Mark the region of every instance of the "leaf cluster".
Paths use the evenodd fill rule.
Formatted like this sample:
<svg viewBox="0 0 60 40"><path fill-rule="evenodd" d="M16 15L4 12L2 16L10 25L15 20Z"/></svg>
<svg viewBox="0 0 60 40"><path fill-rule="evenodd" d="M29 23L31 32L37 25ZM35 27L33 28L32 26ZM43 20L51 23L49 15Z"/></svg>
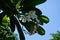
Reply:
<svg viewBox="0 0 60 40"><path fill-rule="evenodd" d="M9 26L12 32L16 31L15 30L15 24L16 26L21 40L25 40L25 38L21 27L20 23L25 26L25 27L29 33L33 34L33 32L35 33L36 32L41 35L44 35L45 34L45 30L40 26L37 26L38 25L33 22L32 21L24 23L23 22L19 20L20 15L24 14L23 15L28 12L32 10L36 11L36 14L40 22L39 24L42 25L45 23L48 23L49 22L49 18L43 15L42 14L41 10L40 10L34 6L41 4L45 2L47 0L0 0L0 9L4 11L0 14L0 25L5 26ZM20 12L21 12L23 13L19 13ZM11 38L13 38L12 36ZM6 17L7 17L7 18L6 19ZM36 26L36 29L35 27ZM1 28L1 30L2 30L2 29ZM34 30L35 30L36 31L34 31Z"/></svg>

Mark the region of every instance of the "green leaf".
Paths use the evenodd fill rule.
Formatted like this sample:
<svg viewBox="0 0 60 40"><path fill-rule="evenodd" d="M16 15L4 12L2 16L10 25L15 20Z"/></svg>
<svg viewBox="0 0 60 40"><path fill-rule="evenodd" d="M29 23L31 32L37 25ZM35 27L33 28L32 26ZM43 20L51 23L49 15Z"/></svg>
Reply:
<svg viewBox="0 0 60 40"><path fill-rule="evenodd" d="M35 9L35 7L23 7L20 9L24 12L22 13L26 13L30 11Z"/></svg>
<svg viewBox="0 0 60 40"><path fill-rule="evenodd" d="M9 16L8 18L6 14L3 18L2 23L3 25L8 26L10 22Z"/></svg>
<svg viewBox="0 0 60 40"><path fill-rule="evenodd" d="M15 21L13 16L11 17L10 18L10 28L13 33L15 30Z"/></svg>
<svg viewBox="0 0 60 40"><path fill-rule="evenodd" d="M1 26L0 24L0 40L16 40L16 36L10 31L8 27L5 26Z"/></svg>
<svg viewBox="0 0 60 40"><path fill-rule="evenodd" d="M20 5L21 1L19 1L18 3L17 1L16 8L20 9L18 8L22 7Z"/></svg>
<svg viewBox="0 0 60 40"><path fill-rule="evenodd" d="M12 11L10 10L14 8L11 7L14 7L12 3L11 4L10 0L0 0L2 2L0 3L2 6L2 10L6 12L7 11Z"/></svg>
<svg viewBox="0 0 60 40"><path fill-rule="evenodd" d="M40 21L40 25L43 25L43 23L48 23L49 22L49 18L43 15L39 15L41 16L38 16L38 18Z"/></svg>
<svg viewBox="0 0 60 40"><path fill-rule="evenodd" d="M40 22L39 21L40 25L43 25L44 22L43 21L41 18L41 14L39 17L38 15L38 18Z"/></svg>
<svg viewBox="0 0 60 40"><path fill-rule="evenodd" d="M20 1L22 0L11 0L11 3L16 4Z"/></svg>
<svg viewBox="0 0 60 40"><path fill-rule="evenodd" d="M42 14L41 10L40 10L37 8L32 9L36 11L36 14L38 17Z"/></svg>
<svg viewBox="0 0 60 40"><path fill-rule="evenodd" d="M45 30L41 27L37 27L38 34L43 35L45 34Z"/></svg>
<svg viewBox="0 0 60 40"><path fill-rule="evenodd" d="M41 19L40 21L40 25L43 25L43 21Z"/></svg>
<svg viewBox="0 0 60 40"><path fill-rule="evenodd" d="M37 9L39 8L31 7L25 7L21 9L23 10L22 11L25 13L28 13L30 11L36 11L36 15L39 17L42 13L41 10Z"/></svg>
<svg viewBox="0 0 60 40"><path fill-rule="evenodd" d="M43 3L47 0L22 0L21 4L27 7L31 6L29 7L34 6L35 6L39 4Z"/></svg>
<svg viewBox="0 0 60 40"><path fill-rule="evenodd" d="M11 3L11 0L2 0L2 4L4 2L6 6L10 6L10 7L14 5Z"/></svg>
<svg viewBox="0 0 60 40"><path fill-rule="evenodd" d="M41 19L44 23L48 23L49 22L49 18L43 15L42 14Z"/></svg>
<svg viewBox="0 0 60 40"><path fill-rule="evenodd" d="M13 0L11 0L11 3L13 3Z"/></svg>
<svg viewBox="0 0 60 40"><path fill-rule="evenodd" d="M0 16L0 26L2 24L2 20L5 15L5 13L1 13Z"/></svg>

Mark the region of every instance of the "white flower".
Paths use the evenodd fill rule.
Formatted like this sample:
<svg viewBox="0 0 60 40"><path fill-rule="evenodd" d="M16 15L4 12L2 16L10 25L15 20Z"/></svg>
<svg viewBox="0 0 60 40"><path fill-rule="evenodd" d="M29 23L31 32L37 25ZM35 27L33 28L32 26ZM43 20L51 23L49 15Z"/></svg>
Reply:
<svg viewBox="0 0 60 40"><path fill-rule="evenodd" d="M20 15L22 16L18 19L21 20L23 21L21 22L26 22L26 17L24 15Z"/></svg>
<svg viewBox="0 0 60 40"><path fill-rule="evenodd" d="M28 22L32 20L30 19L26 16L24 15L20 15L20 16L19 20L23 20L21 21L25 23L27 20Z"/></svg>
<svg viewBox="0 0 60 40"><path fill-rule="evenodd" d="M35 13L37 12L33 11L29 11L28 16L28 17L33 19L37 18L37 15Z"/></svg>
<svg viewBox="0 0 60 40"><path fill-rule="evenodd" d="M31 11L28 13L28 17L36 20L37 23L39 23L39 21L36 14L36 11Z"/></svg>
<svg viewBox="0 0 60 40"><path fill-rule="evenodd" d="M34 23L39 23L39 21L36 14L36 11L29 11L29 13L25 13L25 15L20 15L20 16L19 20L23 20L21 21L24 22L29 21L27 22L31 21L36 22ZM36 21L37 22L34 21L35 19ZM32 20L32 19L33 19L34 20Z"/></svg>

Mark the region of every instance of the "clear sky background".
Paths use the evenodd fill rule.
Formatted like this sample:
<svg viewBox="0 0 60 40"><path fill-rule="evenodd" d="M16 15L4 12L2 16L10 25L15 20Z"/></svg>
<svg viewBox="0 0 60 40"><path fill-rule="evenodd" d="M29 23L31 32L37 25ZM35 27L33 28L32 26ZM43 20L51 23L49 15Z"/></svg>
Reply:
<svg viewBox="0 0 60 40"><path fill-rule="evenodd" d="M44 24L43 27L45 29L46 33L44 36L38 35L40 34L36 34L29 36L31 35L25 34L25 36L26 40L48 40L53 37L49 34L54 33L55 33L59 30L60 32L60 0L47 0L46 2L37 6L37 8L39 8L42 12L42 14L47 16L48 18L49 16L50 22L48 24ZM16 31L15 30L15 32L16 32Z"/></svg>

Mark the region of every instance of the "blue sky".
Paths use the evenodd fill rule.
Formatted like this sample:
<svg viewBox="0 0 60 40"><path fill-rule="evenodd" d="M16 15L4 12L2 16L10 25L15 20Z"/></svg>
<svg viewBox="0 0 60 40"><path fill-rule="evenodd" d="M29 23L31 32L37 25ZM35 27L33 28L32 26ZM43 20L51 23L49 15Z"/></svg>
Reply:
<svg viewBox="0 0 60 40"><path fill-rule="evenodd" d="M37 6L37 8L38 8L42 11L43 15L47 15L45 16L49 17L50 21L48 24L44 24L43 27L45 29L46 33L44 36L42 36L38 34L31 35L25 34L25 36L26 40L48 40L53 37L49 34L54 33L56 33L58 29L59 31L60 29L60 3L59 5L60 1L60 0L47 0L46 2ZM16 31L15 30L15 32L16 32Z"/></svg>

